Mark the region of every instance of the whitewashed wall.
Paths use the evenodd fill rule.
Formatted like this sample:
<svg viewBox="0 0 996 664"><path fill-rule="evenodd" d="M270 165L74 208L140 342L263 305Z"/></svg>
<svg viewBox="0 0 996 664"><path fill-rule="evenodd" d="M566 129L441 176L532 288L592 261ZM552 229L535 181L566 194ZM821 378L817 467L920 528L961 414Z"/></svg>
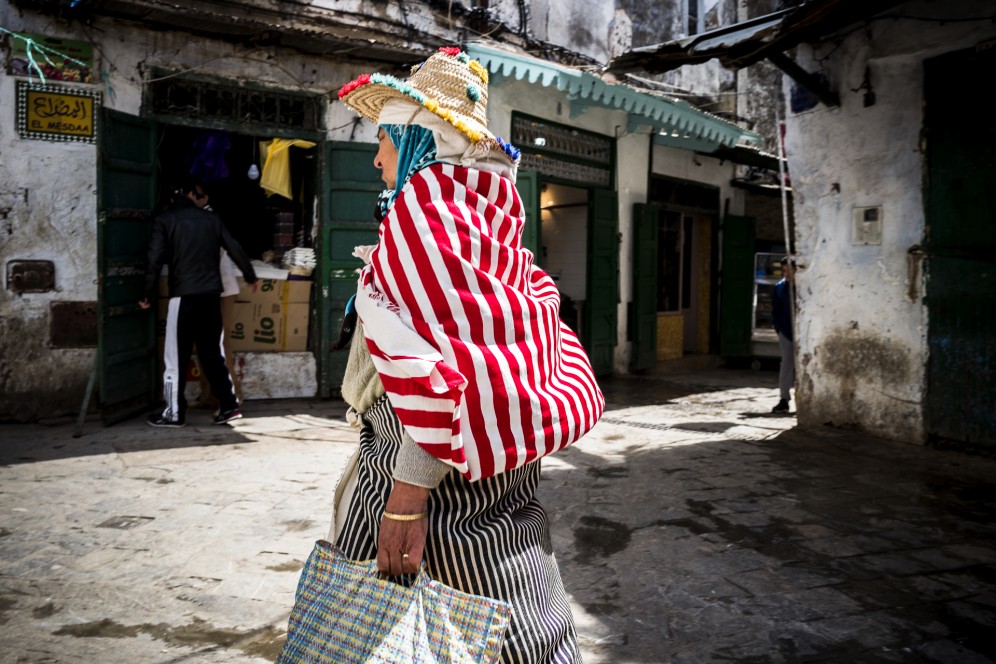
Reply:
<svg viewBox="0 0 996 664"><path fill-rule="evenodd" d="M798 308L797 353L799 372L797 402L800 424L855 425L883 437L922 443L925 437L922 407L925 385L927 313L922 303L922 273L912 269L907 250L924 239L921 145L923 59L974 45L985 34L995 36L987 23L937 23L902 19L873 22L869 28L855 31L842 42L813 50L800 49L800 64L811 71L819 71L819 60L842 99L839 109L822 107L787 118L787 156L793 185L798 260L802 268L797 275ZM855 207L883 206L882 245L854 246L851 214ZM913 16L984 15L991 2L956 2L940 9L934 2L905 5L901 11ZM874 106L863 107L863 91L850 92L861 84L868 66L877 100Z"/></svg>
<svg viewBox="0 0 996 664"><path fill-rule="evenodd" d="M53 292L16 295L5 287L0 292L0 420L53 416L76 411L80 406L96 349L49 349L49 306L56 301L93 301L97 300L96 145L22 140L16 134L15 103L0 104L0 259L5 274L9 260L50 260L55 264L56 288ZM96 71L107 73L107 81L94 87L104 92L103 106L136 115L140 113L143 84L152 67L159 66L239 80L253 80L292 90L333 91L349 80L351 71L329 59L317 62L288 50L245 48L176 32L143 30L108 20L98 20L85 34L75 25L62 24L29 12L18 12L5 3L0 6L0 24L16 32L31 32L72 39L95 40ZM15 78L0 72L0 100L15 100ZM315 384L297 385L297 396L314 395ZM315 375L313 370L295 375Z"/></svg>

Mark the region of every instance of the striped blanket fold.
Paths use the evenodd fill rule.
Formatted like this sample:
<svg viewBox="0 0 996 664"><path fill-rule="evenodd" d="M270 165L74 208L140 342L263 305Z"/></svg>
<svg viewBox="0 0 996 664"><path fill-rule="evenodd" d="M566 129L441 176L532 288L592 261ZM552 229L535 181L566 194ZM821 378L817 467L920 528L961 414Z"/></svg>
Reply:
<svg viewBox="0 0 996 664"><path fill-rule="evenodd" d="M532 264L533 255L520 244L525 210L511 180L489 171L437 163L416 173L404 187L380 227L380 238L360 276L356 303L371 354L392 406L408 433L427 452L453 466L472 481L502 473L566 447L591 430L605 406L588 359L576 335L559 320L560 297L552 278Z"/></svg>

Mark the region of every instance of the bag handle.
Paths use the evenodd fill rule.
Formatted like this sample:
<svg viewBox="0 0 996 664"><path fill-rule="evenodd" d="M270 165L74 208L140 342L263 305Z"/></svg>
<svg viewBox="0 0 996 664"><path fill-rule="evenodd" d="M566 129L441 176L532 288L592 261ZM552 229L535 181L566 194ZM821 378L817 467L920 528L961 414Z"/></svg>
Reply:
<svg viewBox="0 0 996 664"><path fill-rule="evenodd" d="M323 549L326 554L331 557L334 565L353 568L353 570L365 576L382 580L391 580L404 587L422 591L432 580L428 574L426 562L423 560L417 573L404 575L397 577L381 573L378 568L376 559L357 561L349 560L336 545L326 540L319 540L316 545Z"/></svg>

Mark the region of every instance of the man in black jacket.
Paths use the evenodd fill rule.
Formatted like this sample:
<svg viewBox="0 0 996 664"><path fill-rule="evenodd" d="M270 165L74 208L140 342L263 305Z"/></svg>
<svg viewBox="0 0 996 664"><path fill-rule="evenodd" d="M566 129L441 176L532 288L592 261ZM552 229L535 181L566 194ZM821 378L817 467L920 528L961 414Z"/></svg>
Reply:
<svg viewBox="0 0 996 664"><path fill-rule="evenodd" d="M191 184L174 191L171 208L156 217L148 254L148 265L145 276L146 298L139 302L140 308L149 309L158 291L158 280L163 265L168 264L169 302L165 333L163 390L165 403L164 411L148 416L149 425L159 427L182 427L185 423L186 402L184 395L187 370L195 343L203 371L220 403L220 410L213 423L222 424L242 417L222 350L223 329L219 296L223 289L219 268L220 249L224 248L239 267L247 284L255 283L256 275L248 256L226 229L218 216L205 209L209 199L202 185Z"/></svg>

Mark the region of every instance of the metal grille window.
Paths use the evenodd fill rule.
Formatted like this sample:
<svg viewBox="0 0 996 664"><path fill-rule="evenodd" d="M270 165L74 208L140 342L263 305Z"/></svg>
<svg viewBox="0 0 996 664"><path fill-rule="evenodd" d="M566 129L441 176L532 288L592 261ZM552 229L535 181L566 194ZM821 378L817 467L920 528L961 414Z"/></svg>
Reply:
<svg viewBox="0 0 996 664"><path fill-rule="evenodd" d="M545 175L601 188L609 188L611 184L611 171L605 168L574 162L567 161L544 155L529 154L523 151L520 164L520 168L524 170L536 171Z"/></svg>
<svg viewBox="0 0 996 664"><path fill-rule="evenodd" d="M614 155L614 142L611 138L574 129L568 126L552 124L536 119L514 114L512 122L512 143L522 151L521 168L536 171L544 175L582 184L603 188L611 187Z"/></svg>
<svg viewBox="0 0 996 664"><path fill-rule="evenodd" d="M235 124L269 129L280 128L297 131L316 131L320 129L321 98L268 90L255 89L221 82L212 82L176 77L153 81L149 86L152 113L156 116L165 118L215 121L222 124Z"/></svg>

